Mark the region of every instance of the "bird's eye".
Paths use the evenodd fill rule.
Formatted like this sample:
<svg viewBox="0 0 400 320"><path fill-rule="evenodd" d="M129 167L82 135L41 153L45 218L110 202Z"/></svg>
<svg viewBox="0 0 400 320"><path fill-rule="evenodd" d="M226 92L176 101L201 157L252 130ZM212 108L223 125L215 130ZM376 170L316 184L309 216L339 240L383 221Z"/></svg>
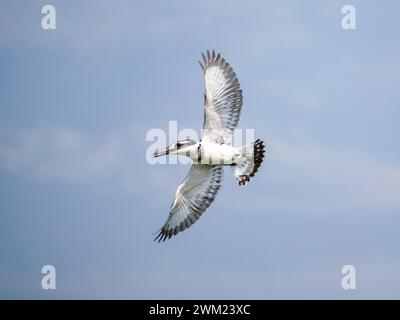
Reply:
<svg viewBox="0 0 400 320"><path fill-rule="evenodd" d="M183 145L180 143L175 144L177 145L177 148L179 148Z"/></svg>

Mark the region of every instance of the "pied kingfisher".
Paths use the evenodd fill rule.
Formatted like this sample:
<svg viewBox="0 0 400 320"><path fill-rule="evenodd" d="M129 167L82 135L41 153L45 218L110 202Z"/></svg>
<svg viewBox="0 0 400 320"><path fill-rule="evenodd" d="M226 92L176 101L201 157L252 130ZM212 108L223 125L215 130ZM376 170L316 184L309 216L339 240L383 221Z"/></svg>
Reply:
<svg viewBox="0 0 400 320"><path fill-rule="evenodd" d="M263 161L264 153L264 142L258 139L252 144L236 148L231 144L233 132L238 123L242 106L242 91L236 75L231 67L220 54L211 53L207 49L207 55L202 54L203 62L198 61L204 73L205 81L204 108L204 120L202 137L200 141L187 140L179 141L170 145L164 150L155 152L154 157L170 154L174 154L186 156L192 159L193 163L184 181L179 185L168 217L155 240L163 241L190 227L210 206L221 186L223 178L223 165L230 165L234 170L234 174L239 185L245 185L257 171Z"/></svg>

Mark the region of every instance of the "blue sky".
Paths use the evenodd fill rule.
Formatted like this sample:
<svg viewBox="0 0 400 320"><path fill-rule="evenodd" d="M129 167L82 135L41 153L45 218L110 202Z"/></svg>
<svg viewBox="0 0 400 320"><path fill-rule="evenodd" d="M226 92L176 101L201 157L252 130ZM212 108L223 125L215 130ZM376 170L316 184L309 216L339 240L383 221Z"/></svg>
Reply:
<svg viewBox="0 0 400 320"><path fill-rule="evenodd" d="M174 1L1 1L0 9L0 297L45 299L74 298L175 299L224 298L253 299L306 298L400 298L400 151L398 147L400 108L399 102L400 42L398 38L400 6L396 1L254 1ZM244 92L244 105L240 124L241 128L251 128L267 143L267 153L262 168L248 186L240 189L227 169L222 190L208 212L189 230L162 245L153 243L154 234L166 219L176 188L186 174L189 165L149 165L144 157L150 144L145 138L149 128L168 129L168 120L178 120L178 129L191 128L200 130L203 120L203 77L197 61L201 52L210 48L218 50L234 66ZM45 292L41 287L41 267L48 263L57 269L57 290ZM57 14L57 30L44 31L41 27L41 7L46 4L54 4ZM341 267L348 264L355 265L357 272L357 290L341 289ZM357 30L346 31L341 28L341 9L347 3L356 7Z"/></svg>

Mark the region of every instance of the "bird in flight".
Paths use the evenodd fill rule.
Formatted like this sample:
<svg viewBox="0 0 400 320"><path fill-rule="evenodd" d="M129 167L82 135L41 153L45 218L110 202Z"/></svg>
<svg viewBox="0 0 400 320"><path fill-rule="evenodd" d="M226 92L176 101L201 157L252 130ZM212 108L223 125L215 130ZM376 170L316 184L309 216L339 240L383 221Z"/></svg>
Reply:
<svg viewBox="0 0 400 320"><path fill-rule="evenodd" d="M264 153L264 142L259 139L249 145L236 148L232 144L233 131L238 125L243 102L242 91L237 77L231 66L218 53L207 51L206 55L202 54L203 61L199 63L204 73L205 83L204 106L204 119L202 136L200 141L186 140L179 141L170 145L164 150L155 152L154 157L171 154L183 155L192 159L193 163L184 181L179 185L167 219L155 240L164 241L192 226L209 207L214 200L223 180L223 166L231 166L234 171L234 175L239 185L245 185L255 174L263 161Z"/></svg>

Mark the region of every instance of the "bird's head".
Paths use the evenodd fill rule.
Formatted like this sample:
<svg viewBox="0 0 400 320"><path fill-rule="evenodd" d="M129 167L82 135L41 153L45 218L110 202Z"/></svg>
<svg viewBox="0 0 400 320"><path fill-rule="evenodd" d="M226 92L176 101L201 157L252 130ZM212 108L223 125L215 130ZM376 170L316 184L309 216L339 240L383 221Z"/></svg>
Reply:
<svg viewBox="0 0 400 320"><path fill-rule="evenodd" d="M192 151L194 145L196 145L196 141L192 140L181 140L168 146L166 149L159 151L158 150L154 153L153 157L157 157L169 154L174 154L187 155L188 153Z"/></svg>

